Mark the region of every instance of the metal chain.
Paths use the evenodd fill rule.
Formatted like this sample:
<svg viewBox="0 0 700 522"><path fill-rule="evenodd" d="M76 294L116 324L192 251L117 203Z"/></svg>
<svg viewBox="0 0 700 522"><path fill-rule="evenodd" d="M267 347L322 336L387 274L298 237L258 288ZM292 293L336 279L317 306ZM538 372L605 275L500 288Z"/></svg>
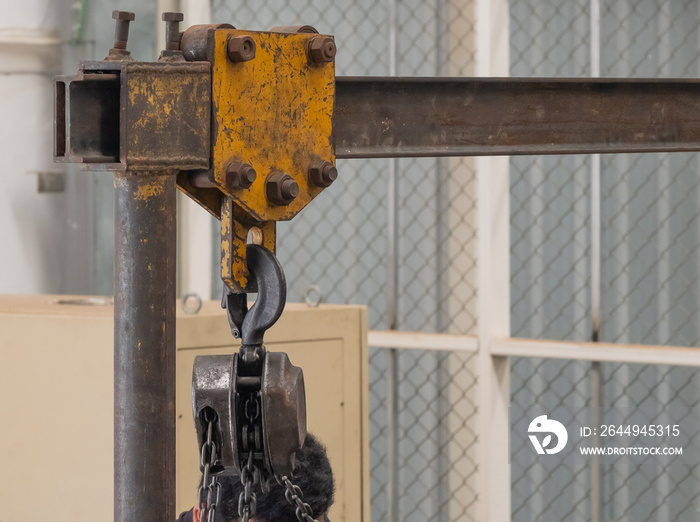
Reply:
<svg viewBox="0 0 700 522"><path fill-rule="evenodd" d="M300 522L319 522L313 518L313 512L309 504L305 503L302 498L302 491L298 486L293 484L287 476L280 476L276 475L275 478L280 485L284 485L285 489L285 497L289 504L296 506L295 515Z"/></svg>
<svg viewBox="0 0 700 522"><path fill-rule="evenodd" d="M216 508L220 501L221 487L218 481L217 474L211 471L216 462L216 444L213 440L213 431L215 418L211 418L210 413L205 411L204 416L204 420L208 423L206 440L202 444L200 456L200 463L203 469L203 474L202 483L199 489L199 506L202 513L202 522L214 522L216 510Z"/></svg>
<svg viewBox="0 0 700 522"><path fill-rule="evenodd" d="M249 455L246 466L241 469L241 481L244 486L244 490L239 497L238 511L242 522L248 522L250 518L254 517L256 513L256 495L252 489L256 481L257 470L253 460L253 451L249 451Z"/></svg>
<svg viewBox="0 0 700 522"><path fill-rule="evenodd" d="M256 422L260 417L260 398L254 394L250 394L246 400L244 406L244 414L248 424L245 430L242 430L241 439L243 444L248 450L248 456L246 464L241 470L241 479L244 489L239 496L238 512L242 522L249 522L249 519L255 516L256 512L256 495L253 491L253 486L260 482L261 475L259 465L254 459L254 450L262 451L262 445L260 433L261 427ZM254 447L251 446L251 439L254 443Z"/></svg>

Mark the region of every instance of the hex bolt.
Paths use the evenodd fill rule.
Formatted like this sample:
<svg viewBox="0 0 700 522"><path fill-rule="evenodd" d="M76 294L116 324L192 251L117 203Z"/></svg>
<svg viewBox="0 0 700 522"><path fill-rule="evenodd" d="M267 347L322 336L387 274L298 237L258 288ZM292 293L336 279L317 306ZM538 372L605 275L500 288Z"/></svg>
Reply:
<svg viewBox="0 0 700 522"><path fill-rule="evenodd" d="M318 64L332 62L336 54L336 47L332 38L325 36L316 36L311 39L308 45L308 57L311 62Z"/></svg>
<svg viewBox="0 0 700 522"><path fill-rule="evenodd" d="M162 15L162 20L166 22L166 31L165 35L166 39L166 45L165 49L171 51L177 51L180 47L180 42L179 23L184 20L184 16L182 13L174 12L164 12Z"/></svg>
<svg viewBox="0 0 700 522"><path fill-rule="evenodd" d="M249 164L238 161L230 164L227 169L226 174L226 182L228 187L234 188L247 189L251 187L257 176L255 169Z"/></svg>
<svg viewBox="0 0 700 522"><path fill-rule="evenodd" d="M297 196L299 192L299 187L297 183L292 179L284 179L281 184L281 190L282 198L286 201L290 202L294 200Z"/></svg>
<svg viewBox="0 0 700 522"><path fill-rule="evenodd" d="M299 187L296 181L289 175L278 171L270 174L266 180L266 194L267 198L271 203L284 206L289 204L296 198L299 193Z"/></svg>
<svg viewBox="0 0 700 522"><path fill-rule="evenodd" d="M245 62L253 59L256 54L256 45L254 40L249 36L232 36L228 38L227 47L227 54L229 59L234 63Z"/></svg>
<svg viewBox="0 0 700 522"><path fill-rule="evenodd" d="M129 30L129 23L135 19L135 14L132 12L120 11L114 10L111 17L116 20L115 35L113 49L125 50L127 45Z"/></svg>
<svg viewBox="0 0 700 522"><path fill-rule="evenodd" d="M337 169L332 163L325 161L321 161L312 164L309 168L309 179L313 185L324 188L330 186L337 178L338 174Z"/></svg>

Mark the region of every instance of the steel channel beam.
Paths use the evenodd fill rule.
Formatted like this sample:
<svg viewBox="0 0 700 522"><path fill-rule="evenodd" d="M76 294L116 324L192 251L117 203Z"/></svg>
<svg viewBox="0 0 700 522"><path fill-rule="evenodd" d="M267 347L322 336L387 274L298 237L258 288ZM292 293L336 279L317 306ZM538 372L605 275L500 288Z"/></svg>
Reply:
<svg viewBox="0 0 700 522"><path fill-rule="evenodd" d="M115 275L114 436L114 516L115 522L151 521L172 522L175 518L175 316L176 200L175 175L161 172L125 172L115 174Z"/></svg>
<svg viewBox="0 0 700 522"><path fill-rule="evenodd" d="M700 150L700 80L635 79L631 80L607 79L455 78L393 78L337 77L333 128L337 158L473 156L548 154L576 154L630 152L672 152Z"/></svg>

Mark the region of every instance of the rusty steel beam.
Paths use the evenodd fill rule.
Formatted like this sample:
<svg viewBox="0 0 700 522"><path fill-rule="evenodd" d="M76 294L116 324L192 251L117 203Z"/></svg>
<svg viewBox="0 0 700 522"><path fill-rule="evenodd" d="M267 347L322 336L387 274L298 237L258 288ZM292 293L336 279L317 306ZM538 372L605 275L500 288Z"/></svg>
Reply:
<svg viewBox="0 0 700 522"><path fill-rule="evenodd" d="M175 371L176 185L174 172L115 172L115 225L114 422L114 522L132 522L138 520L154 522L172 522L175 518Z"/></svg>
<svg viewBox="0 0 700 522"><path fill-rule="evenodd" d="M700 150L700 80L633 79L432 78L395 78L337 77L333 129L337 158L350 158L523 155L530 154L575 154L629 152L672 152Z"/></svg>

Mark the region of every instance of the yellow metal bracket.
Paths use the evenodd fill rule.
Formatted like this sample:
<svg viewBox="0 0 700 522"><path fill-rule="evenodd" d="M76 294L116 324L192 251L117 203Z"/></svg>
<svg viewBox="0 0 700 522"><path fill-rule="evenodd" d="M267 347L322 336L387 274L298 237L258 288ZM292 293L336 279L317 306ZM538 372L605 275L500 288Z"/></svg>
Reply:
<svg viewBox="0 0 700 522"><path fill-rule="evenodd" d="M245 260L245 246L251 229L255 232L252 239L275 251L275 221L291 219L324 189L323 184L312 182L311 169L320 165L334 166L335 158L332 137L332 123L335 89L334 61L314 61L309 54L313 38L333 39L324 35L245 31L228 28L222 28L210 31L208 41L208 58L212 65L212 119L213 123L210 179L218 191L193 187L184 177L179 180L180 187L221 220L222 279L233 292L250 291ZM229 43L232 38L253 40L254 57L244 60L231 60ZM296 185L287 201L280 201L272 195L279 179L292 180ZM254 169L255 177L249 186L233 181L231 172L242 165Z"/></svg>

